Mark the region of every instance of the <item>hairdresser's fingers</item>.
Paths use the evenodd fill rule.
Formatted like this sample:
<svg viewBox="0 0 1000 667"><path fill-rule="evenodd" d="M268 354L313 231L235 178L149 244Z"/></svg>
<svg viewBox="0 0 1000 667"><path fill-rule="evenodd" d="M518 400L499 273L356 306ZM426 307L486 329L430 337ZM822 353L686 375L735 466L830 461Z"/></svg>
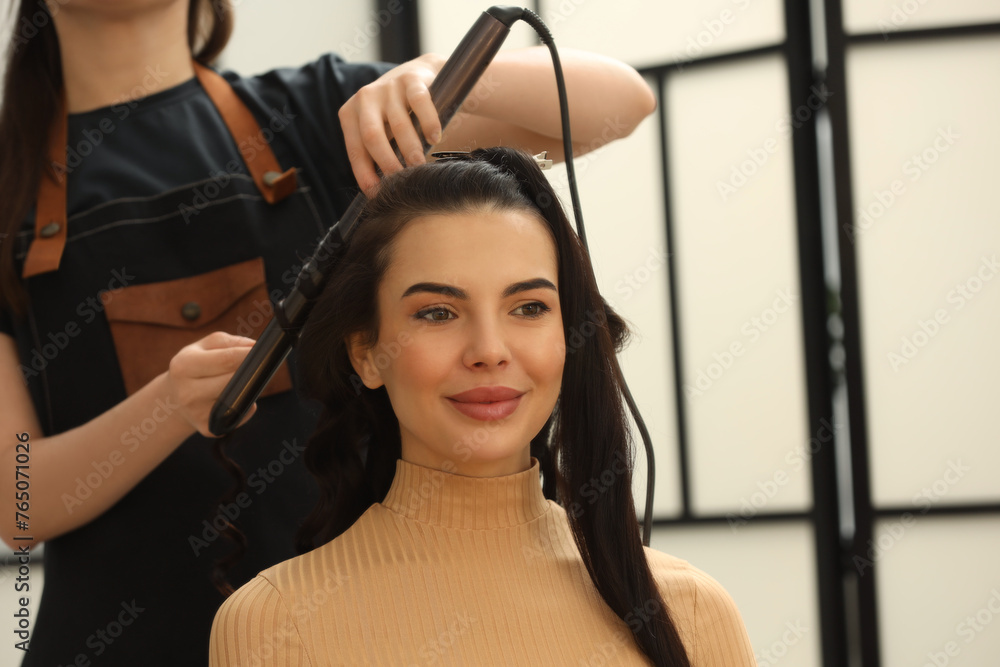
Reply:
<svg viewBox="0 0 1000 667"><path fill-rule="evenodd" d="M169 401L177 407L177 413L202 435L210 436L208 421L213 405L252 348L254 340L221 332L213 333L181 349L170 361L165 375Z"/></svg>
<svg viewBox="0 0 1000 667"><path fill-rule="evenodd" d="M167 373L167 384L172 397L183 406L192 406L210 400L214 402L215 398L220 395L250 348L242 348L242 355L221 355L211 360L215 372L209 373L204 370L196 357L179 352L171 361ZM213 355L221 351L213 351Z"/></svg>
<svg viewBox="0 0 1000 667"><path fill-rule="evenodd" d="M180 350L171 360L167 371L177 377L194 379L212 377L223 375L231 375L238 368L252 348L254 340L233 336L227 343L218 339L210 340L202 339Z"/></svg>
<svg viewBox="0 0 1000 667"><path fill-rule="evenodd" d="M390 144L386 129L386 112L391 103L391 90L393 86L391 81L375 89L363 88L354 96L358 98L358 124L360 136L367 151L383 173L390 173L402 168Z"/></svg>
<svg viewBox="0 0 1000 667"><path fill-rule="evenodd" d="M231 334L221 331L216 331L209 334L192 344L206 350L232 347L239 346L251 346L257 341L248 337Z"/></svg>
<svg viewBox="0 0 1000 667"><path fill-rule="evenodd" d="M343 105L338 113L349 159L354 176L359 186L366 194L370 194L377 185L379 180L375 168L375 164L365 146L360 132L357 111L358 102L353 96L348 102Z"/></svg>
<svg viewBox="0 0 1000 667"><path fill-rule="evenodd" d="M216 437L209 429L209 420L214 404L227 385L232 374L211 377L193 378L173 378L170 384L172 388L171 399L177 407L177 412L200 434L207 437ZM256 404L254 404L241 424L245 422L256 410Z"/></svg>
<svg viewBox="0 0 1000 667"><path fill-rule="evenodd" d="M409 166L424 163L423 149L410 117L405 95L401 90L387 99L386 110L386 116L389 127L401 154ZM384 166L380 164L384 174L388 174L401 168L397 160L392 164ZM403 81L399 81L399 86L408 85Z"/></svg>
<svg viewBox="0 0 1000 667"><path fill-rule="evenodd" d="M432 146L441 140L442 128L440 118L430 93L429 84L425 79L408 86L406 93L408 106L416 116L425 139ZM421 145L421 155L423 149Z"/></svg>

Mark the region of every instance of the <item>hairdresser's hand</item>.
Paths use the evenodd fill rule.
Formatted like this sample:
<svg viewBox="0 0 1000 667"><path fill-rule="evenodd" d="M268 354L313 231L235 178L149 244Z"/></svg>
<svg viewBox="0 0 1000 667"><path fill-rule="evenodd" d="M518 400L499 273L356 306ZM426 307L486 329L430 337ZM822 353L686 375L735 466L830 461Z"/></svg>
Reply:
<svg viewBox="0 0 1000 667"><path fill-rule="evenodd" d="M433 145L440 140L441 126L439 118L430 96L429 87L446 60L442 56L426 54L394 68L372 83L362 88L341 107L339 114L348 154L355 177L362 190L370 196L379 182L376 166L386 175L403 168L388 142L394 137L407 165L424 163L423 147L409 116L411 110L415 113L428 142Z"/></svg>
<svg viewBox="0 0 1000 667"><path fill-rule="evenodd" d="M183 348L171 360L165 377L171 403L178 406L177 411L196 431L207 437L215 437L208 428L209 415L216 400L255 343L253 339L217 331ZM257 411L254 403L241 425Z"/></svg>

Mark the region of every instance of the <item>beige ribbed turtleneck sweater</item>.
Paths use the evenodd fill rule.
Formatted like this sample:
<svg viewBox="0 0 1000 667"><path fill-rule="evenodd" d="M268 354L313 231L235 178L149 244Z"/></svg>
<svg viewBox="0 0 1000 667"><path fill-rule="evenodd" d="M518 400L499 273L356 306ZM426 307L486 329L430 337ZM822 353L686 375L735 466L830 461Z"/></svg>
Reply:
<svg viewBox="0 0 1000 667"><path fill-rule="evenodd" d="M628 627L640 624L653 608L638 609L623 621L612 612L597 592L576 548L564 509L543 497L537 459L529 470L503 477L477 478L440 471L398 460L394 479L384 502L372 505L346 532L320 548L267 569L229 598L218 611L211 633L210 667L236 666L415 665L649 665L648 659L638 650ZM681 560L647 548L647 559L694 667L751 667L756 665L742 620L730 596L713 578Z"/></svg>

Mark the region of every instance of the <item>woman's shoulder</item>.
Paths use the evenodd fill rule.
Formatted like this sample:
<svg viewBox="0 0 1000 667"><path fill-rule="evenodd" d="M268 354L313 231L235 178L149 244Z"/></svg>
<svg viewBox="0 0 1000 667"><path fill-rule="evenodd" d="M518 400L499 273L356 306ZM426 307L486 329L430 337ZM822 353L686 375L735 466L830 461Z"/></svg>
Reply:
<svg viewBox="0 0 1000 667"><path fill-rule="evenodd" d="M330 542L302 555L283 561L264 570L233 593L217 611L211 633L211 667L248 664L258 664L260 656L280 658L281 664L308 665L313 640L309 620L315 613L344 592L343 588L350 579L338 554L356 538L351 528Z"/></svg>
<svg viewBox="0 0 1000 667"><path fill-rule="evenodd" d="M282 664L295 665L310 665L299 630L286 602L275 586L261 574L241 587L225 601L215 615L210 637L210 667L228 667L232 665L259 664L261 657L280 657Z"/></svg>
<svg viewBox="0 0 1000 667"><path fill-rule="evenodd" d="M644 547L646 558L652 574L661 591L680 602L689 603L693 605L699 592L710 594L723 594L728 595L723 587L712 576L683 559L648 547Z"/></svg>
<svg viewBox="0 0 1000 667"><path fill-rule="evenodd" d="M756 665L755 660L742 617L732 597L715 578L683 559L646 547L646 558L658 589L692 656L699 658L691 664L720 665Z"/></svg>

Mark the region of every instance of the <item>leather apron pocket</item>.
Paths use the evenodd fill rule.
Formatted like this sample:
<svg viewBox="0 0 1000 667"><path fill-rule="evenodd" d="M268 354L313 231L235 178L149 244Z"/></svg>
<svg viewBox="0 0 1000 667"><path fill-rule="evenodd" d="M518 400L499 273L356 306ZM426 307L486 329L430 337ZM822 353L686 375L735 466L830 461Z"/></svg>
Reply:
<svg viewBox="0 0 1000 667"><path fill-rule="evenodd" d="M271 319L273 311L266 283L263 259L259 257L206 273L169 281L130 286L115 292L105 309L127 394L131 395L168 368L170 360L182 348L215 331L220 331L256 339ZM292 383L286 359L261 394L266 396L290 390Z"/></svg>

